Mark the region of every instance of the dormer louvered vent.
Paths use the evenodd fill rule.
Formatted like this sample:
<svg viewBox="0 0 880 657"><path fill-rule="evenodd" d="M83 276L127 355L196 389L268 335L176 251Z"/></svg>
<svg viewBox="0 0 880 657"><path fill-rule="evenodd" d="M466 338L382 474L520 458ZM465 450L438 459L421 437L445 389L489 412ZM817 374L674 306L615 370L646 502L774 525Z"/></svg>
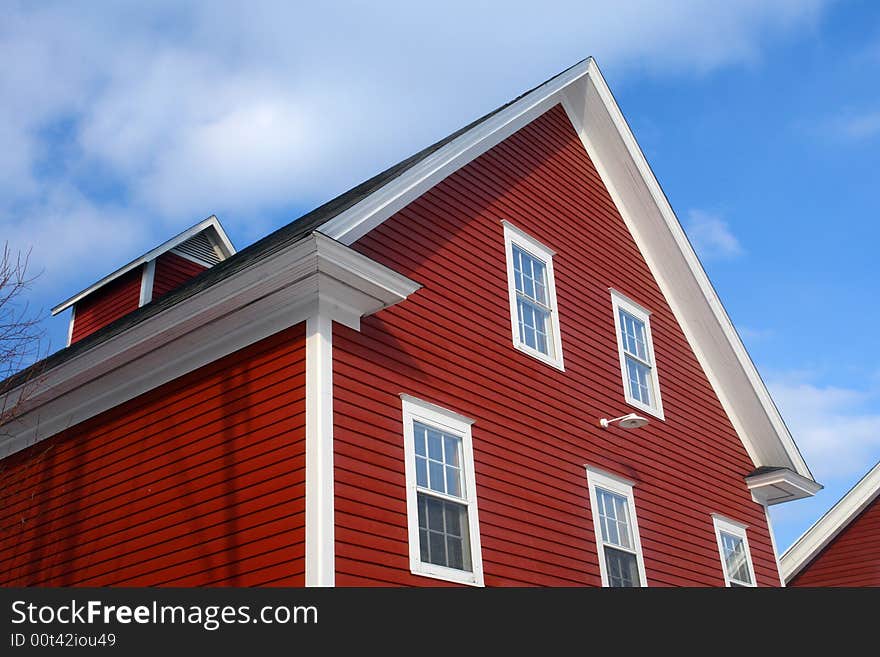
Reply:
<svg viewBox="0 0 880 657"><path fill-rule="evenodd" d="M202 261L209 265L213 265L219 263L222 259L216 248L205 232L202 232L187 240L173 249L172 251L191 258Z"/></svg>
<svg viewBox="0 0 880 657"><path fill-rule="evenodd" d="M199 274L234 254L235 250L216 218L212 216L178 235L112 273L53 309L53 316L72 306L68 345L101 329L142 306L169 294Z"/></svg>

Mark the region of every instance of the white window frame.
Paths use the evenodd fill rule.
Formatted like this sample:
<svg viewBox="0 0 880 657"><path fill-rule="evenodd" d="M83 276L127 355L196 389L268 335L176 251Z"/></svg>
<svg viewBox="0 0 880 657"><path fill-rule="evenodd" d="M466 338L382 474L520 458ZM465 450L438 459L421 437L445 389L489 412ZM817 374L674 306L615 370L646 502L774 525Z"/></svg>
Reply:
<svg viewBox="0 0 880 657"><path fill-rule="evenodd" d="M650 316L651 312L633 301L615 289L609 288L611 295L614 321L624 393L626 403L661 420L665 420L660 389L659 376L655 355L650 324ZM653 405L647 405L632 396L628 376L626 362L626 352L624 347L620 314L621 309L645 324L646 349L648 357L646 364L650 366L650 392Z"/></svg>
<svg viewBox="0 0 880 657"><path fill-rule="evenodd" d="M504 234L513 345L516 349L564 372L564 363L553 264L554 252L530 236L506 221L502 220ZM547 278L547 290L550 314L550 326L548 337L552 342L552 355L545 354L519 340L519 323L513 254L513 244L545 263Z"/></svg>
<svg viewBox="0 0 880 657"><path fill-rule="evenodd" d="M636 557L641 587L647 587L648 583L645 571L643 553L640 537L633 492L634 483L626 479L592 467L586 467L591 509L593 519L602 586L608 588L609 582L603 536L599 514L596 489L601 488L626 498L632 535L634 550Z"/></svg>
<svg viewBox="0 0 880 657"><path fill-rule="evenodd" d="M475 477L471 426L475 421L446 409L405 394L401 394L402 406L408 530L410 569L413 574L476 586L484 586ZM421 561L418 516L418 491L415 461L415 447L413 423L417 421L459 436L462 444L462 472L467 510L472 572L464 571ZM441 493L430 493L440 499L445 499Z"/></svg>
<svg viewBox="0 0 880 657"><path fill-rule="evenodd" d="M742 524L717 514L712 514L713 521L718 549L726 588L731 587L732 582L724 555L724 551L721 534L723 532L741 539L744 547L748 569L751 580L750 584L737 580L735 583L740 586L747 587L756 587L757 585L747 535L747 525Z"/></svg>

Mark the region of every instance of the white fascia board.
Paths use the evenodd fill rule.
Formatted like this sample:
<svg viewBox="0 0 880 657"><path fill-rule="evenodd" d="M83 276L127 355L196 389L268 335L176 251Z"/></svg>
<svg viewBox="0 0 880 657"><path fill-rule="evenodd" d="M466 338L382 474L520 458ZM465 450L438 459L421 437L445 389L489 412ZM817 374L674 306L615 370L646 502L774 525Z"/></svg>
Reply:
<svg viewBox="0 0 880 657"><path fill-rule="evenodd" d="M585 60L530 92L515 102L443 146L350 208L336 216L321 227L323 233L345 244L351 244L432 187L542 114L559 102L559 92L575 81L587 75L589 60Z"/></svg>
<svg viewBox="0 0 880 657"><path fill-rule="evenodd" d="M227 258L236 252L234 248L216 216L213 215L173 237L162 244L116 270L85 289L52 308L51 313L54 316L68 308L103 286L145 263L172 249L206 229L213 229L218 244Z"/></svg>
<svg viewBox="0 0 880 657"><path fill-rule="evenodd" d="M322 235L314 233L300 241L137 324L44 373L36 384L30 383L24 411L4 428L5 435L0 443L0 459L193 370L319 313L357 330L361 317L400 302L420 287L417 283ZM22 393L20 388L8 392L8 400L15 400Z"/></svg>
<svg viewBox="0 0 880 657"><path fill-rule="evenodd" d="M230 239L223 228L221 224L215 215L211 215L206 221L214 230L214 236L216 244L224 257L223 259L227 258L235 254L236 250Z"/></svg>
<svg viewBox="0 0 880 657"><path fill-rule="evenodd" d="M860 513L880 495L880 462L878 462L862 479L827 512L789 547L780 559L782 575L787 584L806 566L852 522Z"/></svg>
<svg viewBox="0 0 880 657"><path fill-rule="evenodd" d="M565 91L563 105L647 263L750 457L756 466L786 467L809 480L813 478L724 308L595 63L590 59L588 76Z"/></svg>
<svg viewBox="0 0 880 657"><path fill-rule="evenodd" d="M344 244L350 244L435 185L560 102L563 106L636 242L754 465L787 467L803 477L814 479L739 337L592 57L563 73L449 143L395 179L324 225L321 230Z"/></svg>

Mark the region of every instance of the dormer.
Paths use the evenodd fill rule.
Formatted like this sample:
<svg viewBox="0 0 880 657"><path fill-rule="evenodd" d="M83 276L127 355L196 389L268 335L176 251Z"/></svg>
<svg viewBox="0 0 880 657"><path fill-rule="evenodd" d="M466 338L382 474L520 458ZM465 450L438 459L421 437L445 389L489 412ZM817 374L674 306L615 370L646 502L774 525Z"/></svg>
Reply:
<svg viewBox="0 0 880 657"><path fill-rule="evenodd" d="M236 251L217 218L213 215L135 259L53 308L52 315L56 315L72 307L68 337L68 346L97 331L131 312L172 291L207 269L233 255Z"/></svg>

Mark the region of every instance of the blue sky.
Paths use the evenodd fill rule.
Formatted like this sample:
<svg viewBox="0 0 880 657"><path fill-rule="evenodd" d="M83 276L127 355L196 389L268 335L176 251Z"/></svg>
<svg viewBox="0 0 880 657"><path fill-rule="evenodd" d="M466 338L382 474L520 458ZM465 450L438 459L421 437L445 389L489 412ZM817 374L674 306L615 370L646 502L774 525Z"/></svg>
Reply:
<svg viewBox="0 0 880 657"><path fill-rule="evenodd" d="M0 238L21 249L32 247L33 271L42 270L30 301L46 310L130 259L214 212L239 248L524 91L589 54L596 57L641 145L814 473L827 488L811 500L782 505L772 511L779 548L786 547L880 459L880 365L875 254L880 237L878 182L880 154L880 4L815 0L716 2L510 2L498 4L454 1L441 4L342 2L310 6L265 2L193 3L4 3L0 9L0 144ZM45 321L53 349L65 345L66 316Z"/></svg>

